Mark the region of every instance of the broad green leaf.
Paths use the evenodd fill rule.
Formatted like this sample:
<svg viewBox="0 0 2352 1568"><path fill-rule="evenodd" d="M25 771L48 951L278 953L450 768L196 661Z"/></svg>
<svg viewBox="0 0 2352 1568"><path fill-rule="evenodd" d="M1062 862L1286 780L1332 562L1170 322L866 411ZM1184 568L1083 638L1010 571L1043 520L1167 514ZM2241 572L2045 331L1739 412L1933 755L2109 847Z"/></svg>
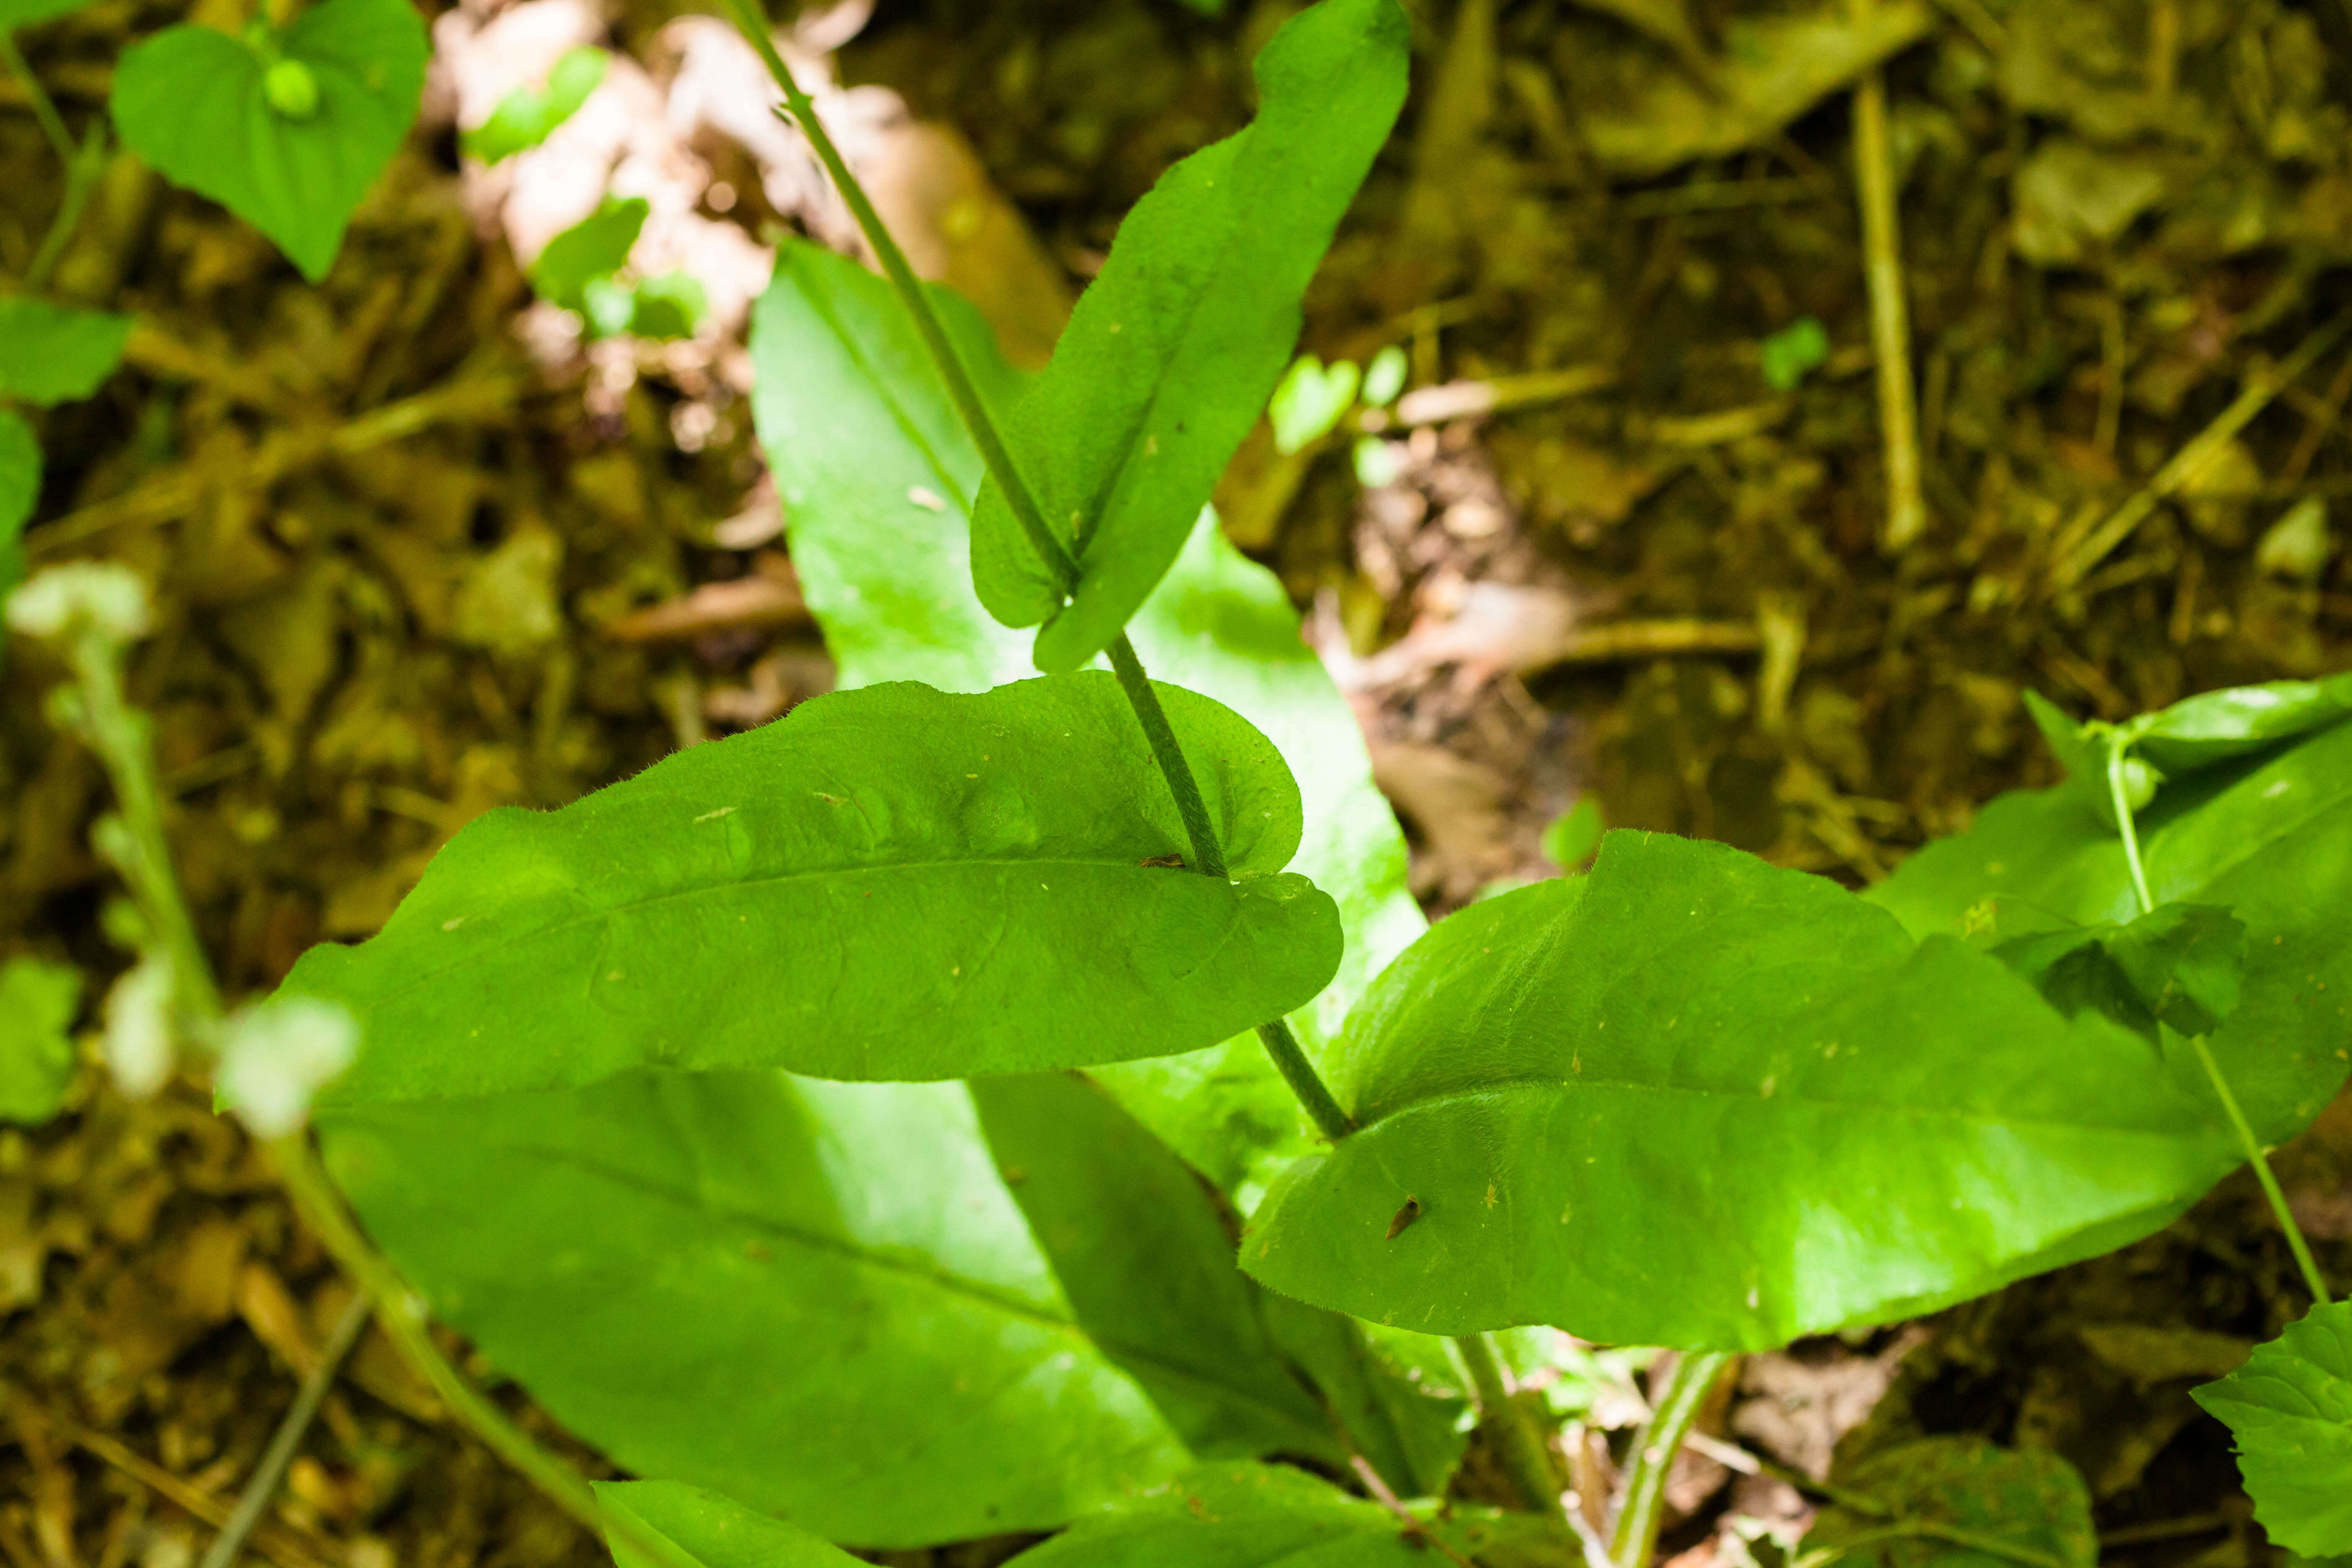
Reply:
<svg viewBox="0 0 2352 1568"><path fill-rule="evenodd" d="M2145 862L2156 900L2226 907L2248 930L2239 1004L2207 1041L2264 1142L2288 1140L2332 1099L2352 1061L2352 924L2332 914L2352 901L2352 723L2310 731L2271 751L2216 764L2163 787L2137 816ZM2001 938L2074 924L2128 923L2138 911L2120 841L2069 789L2006 794L1985 806L1968 833L1926 846L1865 897L1894 912L1915 935L1981 931L1989 918ZM2200 1099L2209 1092L2193 1064L2183 1079Z"/></svg>
<svg viewBox="0 0 2352 1568"><path fill-rule="evenodd" d="M1355 1321L1269 1295L1239 1271L1234 1256L1238 1227L1214 1190L1100 1089L1072 1074L975 1079L970 1089L1000 1171L1052 1263L1083 1329L1149 1393L1186 1446L1202 1459L1286 1455L1344 1468L1351 1453L1362 1453L1400 1493L1434 1495L1460 1459L1459 1400L1425 1397L1369 1345ZM1321 1401L1299 1372L1326 1392Z"/></svg>
<svg viewBox="0 0 2352 1568"><path fill-rule="evenodd" d="M1027 672L1026 638L995 623L975 599L969 569L969 508L983 471L919 341L884 281L848 259L805 243L789 242L754 318L755 419L779 487L795 568L846 688L910 678L952 690L981 690ZM1276 578L1230 548L1211 520L1203 521L1131 629L1148 668L1240 711L1282 751L1301 789L1307 833L1293 866L1339 901L1347 942L1339 973L1312 1010L1293 1018L1311 1051L1334 1034L1360 991L1423 926L1406 886L1407 854L1392 814L1375 786L1355 718L1298 633L1298 618ZM1163 1139L1228 1190L1262 1185L1286 1157L1312 1147L1311 1130L1253 1036L1223 1048L1095 1072ZM956 295L933 289L932 299L984 397L1001 408L1022 386L976 312Z"/></svg>
<svg viewBox="0 0 2352 1568"><path fill-rule="evenodd" d="M0 1121L37 1126L50 1120L59 1109L74 1077L75 1051L69 1030L79 1008L82 976L75 967L21 955L0 966Z"/></svg>
<svg viewBox="0 0 2352 1568"><path fill-rule="evenodd" d="M589 285L607 279L625 266L651 207L643 197L605 198L593 214L552 237L531 265L529 272L534 289L545 300L566 310L587 312Z"/></svg>
<svg viewBox="0 0 2352 1568"><path fill-rule="evenodd" d="M360 947L314 947L282 991L342 1002L363 1026L362 1055L326 1098L358 1102L583 1086L637 1065L694 1070L768 1065L836 1079L930 1079L1046 1069L1204 1047L1310 999L1332 975L1341 941L1333 903L1302 877L1279 874L1299 842L1298 795L1272 745L1232 712L1186 690L1163 689L1165 707L1232 852L1234 883L1167 867L1186 839L1113 677L1090 671L958 697L904 683L820 697L764 728L686 752L552 814L505 809L478 817L442 850L381 932Z"/></svg>
<svg viewBox="0 0 2352 1568"><path fill-rule="evenodd" d="M417 113L428 50L424 22L407 0L323 0L303 11L282 37L257 45L193 24L172 27L125 50L115 72L110 108L124 142L170 181L219 202L268 235L311 282L321 280L332 264L352 212L399 147ZM312 104L308 114L289 111L298 100L284 89L289 62L308 76Z"/></svg>
<svg viewBox="0 0 2352 1568"><path fill-rule="evenodd" d="M1271 1342L1262 1314L1263 1293L1234 1264L1235 1239L1218 1199L1186 1165L1097 1087L1068 1074L975 1079L971 1088L982 1126L1003 1179L1051 1261L1083 1329L1149 1393L1188 1448L1204 1459L1291 1454L1344 1467L1348 1454L1328 1416Z"/></svg>
<svg viewBox="0 0 2352 1568"><path fill-rule="evenodd" d="M43 405L89 397L118 365L134 321L131 316L58 306L30 298L0 298L0 395Z"/></svg>
<svg viewBox="0 0 2352 1568"><path fill-rule="evenodd" d="M1890 1511L1876 1516L1838 1505L1825 1508L1803 1539L1805 1552L1833 1551L1847 1568L2014 1568L2013 1560L1904 1529L1907 1523L1930 1522L1988 1539L2055 1563L2089 1568L2099 1559L2089 1491L2078 1472L2062 1458L2043 1450L2006 1450L1974 1437L1942 1436L1876 1453L1835 1477L1840 1486L1873 1499Z"/></svg>
<svg viewBox="0 0 2352 1568"><path fill-rule="evenodd" d="M1350 1498L1300 1470L1267 1466L1203 1466L1100 1518L1083 1520L1063 1534L1021 1555L1024 1568L1428 1568L1430 1554L1425 1542L1407 1542L1395 1518L1375 1504Z"/></svg>
<svg viewBox="0 0 2352 1568"><path fill-rule="evenodd" d="M20 416L0 409L0 601L24 578L26 563L21 542L22 531L37 508L41 484L44 459L34 431Z"/></svg>
<svg viewBox="0 0 2352 1568"><path fill-rule="evenodd" d="M460 149L465 154L492 165L516 153L541 145L552 132L577 110L604 78L612 58L604 51L590 46L572 48L556 60L543 87L524 86L514 89L499 103L486 121L460 136Z"/></svg>
<svg viewBox="0 0 2352 1568"><path fill-rule="evenodd" d="M94 0L0 0L0 32L11 31L71 14L88 7Z"/></svg>
<svg viewBox="0 0 2352 1568"><path fill-rule="evenodd" d="M711 1489L832 1541L895 1549L1057 1525L1169 1476L1188 1460L1146 1398L1080 1332L1020 1213L997 1180L962 1086L839 1085L769 1073L632 1073L585 1090L322 1111L329 1165L375 1238L436 1310L563 1424L628 1470Z"/></svg>
<svg viewBox="0 0 2352 1568"><path fill-rule="evenodd" d="M2318 1306L2274 1341L2257 1347L2242 1369L2192 1392L2200 1405L2229 1426L2237 1441L2240 1467L2258 1520L2273 1542L2308 1558L2352 1553L2352 1300Z"/></svg>
<svg viewBox="0 0 2352 1568"><path fill-rule="evenodd" d="M1431 1336L1402 1333L1265 1291L1261 1306L1271 1339L1312 1381L1353 1449L1362 1455L1401 1497L1443 1498L1467 1449L1471 1411L1466 1384L1454 1365L1446 1342Z"/></svg>
<svg viewBox="0 0 2352 1568"><path fill-rule="evenodd" d="M744 1506L719 1493L671 1481L593 1482L598 1503L608 1515L617 1515L639 1531L653 1532L704 1568L855 1568L861 1562L814 1535ZM607 1527L606 1541L618 1568L673 1568L673 1564L635 1548L624 1533Z"/></svg>
<svg viewBox="0 0 2352 1568"><path fill-rule="evenodd" d="M1592 1342L1739 1350L1917 1313L2147 1234L2182 1210L2235 1163L2229 1138L2184 1097L2144 1042L2095 1015L2067 1022L1996 961L1948 938L1916 945L1895 921L1822 878L1775 868L1721 845L1616 832L1587 877L1546 882L1470 907L1436 926L1374 984L1351 1017L1338 1085L1363 1130L1290 1169L1253 1218L1242 1258L1262 1283L1320 1305L1436 1334L1549 1322Z"/></svg>
<svg viewBox="0 0 2352 1568"><path fill-rule="evenodd" d="M1068 606L1001 494L985 489L974 516L974 583L982 604L1008 626L1045 624L1034 650L1038 668L1066 671L1089 662L1117 637L1177 557L1233 453L1264 408L1297 341L1303 291L1394 121L1405 95L1410 27L1394 0L1322 0L1286 24L1257 58L1258 116L1247 129L1177 163L1124 220L1104 268L1084 295L1039 383L1014 410L1006 437L1050 528L1063 531L1080 570Z"/></svg>

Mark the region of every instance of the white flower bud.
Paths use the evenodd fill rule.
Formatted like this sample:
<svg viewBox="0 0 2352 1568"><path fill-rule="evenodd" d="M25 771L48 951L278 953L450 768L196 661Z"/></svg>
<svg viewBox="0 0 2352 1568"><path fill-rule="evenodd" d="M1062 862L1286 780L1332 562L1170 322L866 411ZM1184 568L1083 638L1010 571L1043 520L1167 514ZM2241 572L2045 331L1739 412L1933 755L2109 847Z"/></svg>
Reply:
<svg viewBox="0 0 2352 1568"><path fill-rule="evenodd" d="M44 570L16 591L6 601L7 623L20 635L49 640L87 627L118 645L142 637L152 628L148 590L137 574L118 563L77 562Z"/></svg>
<svg viewBox="0 0 2352 1568"><path fill-rule="evenodd" d="M346 1068L355 1057L361 1030L352 1016L338 1004L309 998L295 998L263 1005L239 1014L227 1024L215 1084L222 1100L236 1111L257 1137L269 1140L294 1132L305 1123L315 1093Z"/></svg>
<svg viewBox="0 0 2352 1568"><path fill-rule="evenodd" d="M161 952L151 952L115 983L106 1003L104 1056L121 1089L132 1098L145 1098L156 1092L170 1077L173 1059L172 1009L173 986L171 963Z"/></svg>

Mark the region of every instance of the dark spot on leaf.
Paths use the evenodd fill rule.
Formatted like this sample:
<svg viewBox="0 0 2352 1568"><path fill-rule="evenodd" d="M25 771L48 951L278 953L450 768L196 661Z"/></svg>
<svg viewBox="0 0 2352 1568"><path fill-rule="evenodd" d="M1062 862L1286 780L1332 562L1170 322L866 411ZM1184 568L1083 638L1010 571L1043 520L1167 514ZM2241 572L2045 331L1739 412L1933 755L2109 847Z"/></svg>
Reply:
<svg viewBox="0 0 2352 1568"><path fill-rule="evenodd" d="M1416 1198L1408 1197L1404 1204L1395 1214L1386 1234L1385 1239L1393 1240L1420 1216L1423 1208Z"/></svg>

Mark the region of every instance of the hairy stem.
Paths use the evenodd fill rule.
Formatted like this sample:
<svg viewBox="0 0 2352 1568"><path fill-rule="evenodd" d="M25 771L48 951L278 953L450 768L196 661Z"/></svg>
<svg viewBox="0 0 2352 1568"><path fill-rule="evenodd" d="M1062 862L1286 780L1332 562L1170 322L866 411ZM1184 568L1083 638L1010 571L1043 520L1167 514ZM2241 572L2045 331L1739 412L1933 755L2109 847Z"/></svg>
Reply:
<svg viewBox="0 0 2352 1568"><path fill-rule="evenodd" d="M199 1568L233 1568L250 1533L273 1501L324 1397L371 1316L369 1298L362 1292L354 1296L297 1394L227 1521L202 1560Z"/></svg>
<svg viewBox="0 0 2352 1568"><path fill-rule="evenodd" d="M2268 1162L2268 1152L2260 1142L2203 1036L2190 1036L2189 1041L2229 1120L2316 1305L2326 1305L2332 1299L2325 1279ZM2109 739L2107 782L2133 886L2143 914L2155 907L2137 838L2135 819L2124 781L2126 740L2120 734Z"/></svg>
<svg viewBox="0 0 2352 1568"><path fill-rule="evenodd" d="M1489 1335L1473 1332L1452 1340L1471 1376L1476 1393L1481 1420L1496 1436L1501 1458L1528 1505L1535 1511L1555 1521L1562 1517L1562 1488L1559 1485L1545 1439L1528 1412L1512 1396Z"/></svg>
<svg viewBox="0 0 2352 1568"><path fill-rule="evenodd" d="M1647 1568L1655 1548L1666 1484L1675 1459L1709 1395L1733 1358L1728 1352L1681 1352L1663 1393L1655 1399L1653 1416L1636 1436L1630 1471L1611 1542L1611 1556L1617 1568Z"/></svg>
<svg viewBox="0 0 2352 1568"><path fill-rule="evenodd" d="M1013 462L1001 432L948 336L930 299L777 49L754 0L725 0L737 26L762 59L785 98L785 103L840 192L904 309L914 323L983 462L1038 556L1066 593L1077 578L1077 563L1045 520L1035 496ZM1114 672L1140 724L1185 825L1193 855L1189 868L1224 880L1229 874L1225 855L1197 784L1129 638L1123 632L1108 648ZM1272 1061L1325 1136L1336 1140L1355 1130L1353 1122L1324 1085L1283 1019L1261 1025L1257 1032Z"/></svg>

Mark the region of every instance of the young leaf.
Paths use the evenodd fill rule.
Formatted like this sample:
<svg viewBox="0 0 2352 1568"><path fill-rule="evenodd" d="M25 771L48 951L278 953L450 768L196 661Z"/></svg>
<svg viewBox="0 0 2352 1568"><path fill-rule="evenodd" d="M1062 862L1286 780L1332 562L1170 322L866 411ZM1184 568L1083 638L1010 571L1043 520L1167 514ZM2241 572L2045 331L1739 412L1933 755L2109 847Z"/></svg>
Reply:
<svg viewBox="0 0 2352 1568"><path fill-rule="evenodd" d="M1328 367L1311 353L1297 360L1277 385L1266 410L1278 453L1293 455L1332 430L1355 403L1361 374L1352 362L1339 361Z"/></svg>
<svg viewBox="0 0 2352 1568"><path fill-rule="evenodd" d="M2224 907L2247 928L2239 1003L2207 1040L2263 1142L2284 1142L2317 1114L2344 1081L2352 1047L2352 923L2323 915L2352 902L2352 723L2306 731L2263 752L2217 764L2163 789L2137 818L2147 871L2157 900ZM1865 897L1894 912L1915 935L1974 930L1990 910L1999 933L2010 936L2068 924L2127 923L2139 912L2120 841L2068 788L2008 794L1984 806L1967 833L1927 846ZM2193 1063L2183 1079L2200 1099L2210 1093Z"/></svg>
<svg viewBox="0 0 2352 1568"><path fill-rule="evenodd" d="M2352 714L2352 672L2316 681L2282 681L2198 694L2133 723L2137 751L2168 777L2179 776L2338 722Z"/></svg>
<svg viewBox="0 0 2352 1568"><path fill-rule="evenodd" d="M1995 961L1947 938L1915 946L1895 921L1823 879L1783 870L1719 845L1616 832L1586 878L1544 882L1465 909L1437 926L1381 976L1350 1018L1339 1090L1363 1130L1292 1168L1254 1216L1242 1260L1260 1281L1314 1303L1437 1334L1547 1322L1594 1342L1738 1350L1917 1313L2146 1234L2181 1211L2236 1163L2229 1137L2183 1097L2145 1044L2096 1016L2065 1021Z"/></svg>
<svg viewBox="0 0 2352 1568"><path fill-rule="evenodd" d="M1046 1074L973 1080L971 1089L981 1123L1006 1184L1054 1267L1082 1328L1149 1393L1187 1447L1202 1459L1295 1454L1344 1468L1348 1456L1327 1415L1268 1339L1261 1289L1239 1271L1222 1205L1185 1164L1099 1089L1072 1075Z"/></svg>
<svg viewBox="0 0 2352 1568"><path fill-rule="evenodd" d="M1022 1555L1026 1568L1263 1568L1325 1563L1354 1568L1429 1568L1427 1544L1406 1540L1395 1517L1371 1503L1352 1499L1304 1472L1275 1466L1203 1466L1102 1517L1082 1521L1067 1531Z"/></svg>
<svg viewBox="0 0 2352 1568"><path fill-rule="evenodd" d="M570 49L555 61L543 88L518 87L498 104L485 122L461 135L460 152L487 164L496 164L510 155L541 145L552 132L577 110L604 78L612 58L604 51L590 46Z"/></svg>
<svg viewBox="0 0 2352 1568"><path fill-rule="evenodd" d="M79 1008L82 976L75 967L21 955L0 966L0 1121L30 1126L45 1123L58 1111L72 1079L76 1053L68 1031Z"/></svg>
<svg viewBox="0 0 2352 1568"><path fill-rule="evenodd" d="M600 1508L639 1531L656 1534L701 1568L858 1568L860 1561L809 1532L747 1508L719 1493L671 1481L592 1482ZM633 1546L626 1533L608 1526L605 1534L617 1568L672 1568L672 1564Z"/></svg>
<svg viewBox="0 0 2352 1568"><path fill-rule="evenodd" d="M0 298L0 395L43 405L89 397L119 364L134 320L131 316L58 306L30 298Z"/></svg>
<svg viewBox="0 0 2352 1568"><path fill-rule="evenodd" d="M1125 219L1104 269L1083 296L1045 373L1014 413L1007 437L1049 528L1061 531L1080 569L1068 605L995 486L984 489L974 517L974 584L982 604L1007 626L1045 624L1034 649L1037 668L1055 672L1082 667L1115 639L1176 558L1225 467L1292 357L1306 287L1401 108L1406 89L1409 25L1394 0L1322 0L1284 26L1256 60L1260 110L1249 128L1176 164Z"/></svg>
<svg viewBox="0 0 2352 1568"><path fill-rule="evenodd" d="M849 259L804 243L787 243L754 319L755 419L781 492L794 565L847 688L908 679L954 690L982 690L1028 671L1027 638L995 623L975 599L969 570L969 504L983 471L919 341L884 281ZM1150 669L1240 711L1284 752L1303 794L1307 835L1292 865L1339 900L1347 939L1339 973L1311 1010L1293 1019L1312 1051L1335 1034L1357 994L1424 925L1406 885L1407 850L1392 814L1373 783L1360 732L1344 700L1298 633L1298 617L1276 578L1230 547L1211 519L1202 522L1130 630ZM1191 1163L1227 1189L1266 1181L1286 1159L1312 1147L1312 1131L1253 1036L1213 1051L1098 1068L1094 1075ZM985 400L1003 407L1022 385L971 306L937 289L931 296Z"/></svg>
<svg viewBox="0 0 2352 1568"><path fill-rule="evenodd" d="M1973 1534L2057 1563L2092 1568L2099 1556L2089 1491L2077 1470L2055 1454L2035 1450L2007 1450L1973 1437L1944 1436L1925 1439L1874 1454L1836 1478L1840 1485L1875 1500L1891 1511L1878 1516L1835 1505L1824 1509L1801 1542L1807 1554L1827 1551L1850 1568L2011 1568L2010 1560L1931 1536L1902 1532L1906 1521L1930 1522Z"/></svg>
<svg viewBox="0 0 2352 1568"><path fill-rule="evenodd" d="M408 0L323 0L303 11L282 37L254 43L195 25L175 26L125 50L115 71L110 108L123 141L167 179L219 202L268 235L312 283L322 279L334 260L352 213L399 147L417 113L428 50L425 25Z"/></svg>
<svg viewBox="0 0 2352 1568"><path fill-rule="evenodd" d="M0 409L0 601L22 581L27 565L21 542L22 530L34 512L38 500L43 468L42 453L31 427L16 415Z"/></svg>
<svg viewBox="0 0 2352 1568"><path fill-rule="evenodd" d="M2240 1467L2258 1520L2273 1543L2312 1559L2352 1552L2352 1300L2318 1306L2273 1342L2257 1347L2242 1369L2191 1392L2199 1405L2229 1426L2236 1438Z"/></svg>
<svg viewBox="0 0 2352 1568"><path fill-rule="evenodd" d="M625 265L651 208L642 196L621 199L606 197L594 213L551 238L529 270L533 288L542 298L564 309L586 313L590 284L611 277Z"/></svg>
<svg viewBox="0 0 2352 1568"><path fill-rule="evenodd" d="M329 1165L374 1237L445 1319L562 1422L628 1470L712 1489L827 1539L895 1549L1055 1526L1163 1479L1189 1461L1145 1397L1084 1336L988 1157L962 1086L840 1085L751 1071L730 1074L630 1073L587 1090L321 1111Z"/></svg>
<svg viewBox="0 0 2352 1568"><path fill-rule="evenodd" d="M1546 827L1539 844L1545 858L1564 870L1576 870L1596 852L1606 827L1598 800L1588 795Z"/></svg>
<svg viewBox="0 0 2352 1568"><path fill-rule="evenodd" d="M343 1002L362 1025L360 1059L325 1098L357 1102L581 1086L640 1064L687 1070L773 1065L831 1078L920 1079L1037 1070L1202 1047L1309 1000L1332 975L1341 941L1333 902L1300 876L1277 874L1299 842L1298 795L1272 745L1232 712L1181 689L1161 692L1241 880L1225 883L1167 865L1187 841L1132 715L1108 673L1090 672L957 697L907 683L819 697L774 724L686 752L552 814L508 809L479 817L444 848L380 934L360 947L316 947L297 965L283 992Z"/></svg>

